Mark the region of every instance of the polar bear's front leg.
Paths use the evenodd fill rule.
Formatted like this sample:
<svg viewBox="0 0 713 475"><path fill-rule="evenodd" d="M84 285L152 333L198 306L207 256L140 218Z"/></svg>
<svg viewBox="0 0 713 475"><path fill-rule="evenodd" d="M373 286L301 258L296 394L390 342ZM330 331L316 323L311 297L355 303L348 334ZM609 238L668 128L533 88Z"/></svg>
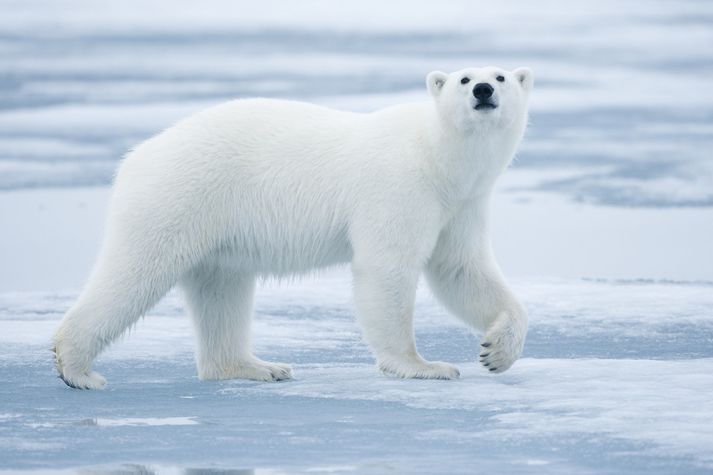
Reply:
<svg viewBox="0 0 713 475"><path fill-rule="evenodd" d="M440 362L430 362L423 359L416 350L412 320L415 292L418 279L418 271L406 271L407 267L385 265L383 261L376 260L368 264L353 263L354 292L357 315L366 341L376 357L379 369L387 374L404 378L437 379L455 379L459 377L459 370L451 364Z"/></svg>
<svg viewBox="0 0 713 475"><path fill-rule="evenodd" d="M480 363L492 373L500 373L511 367L521 354L524 346L528 325L527 313L508 287L489 249L464 258L454 260L443 259L444 255L436 255L429 264L426 274L430 285L434 293L444 305L467 324L483 334L479 355Z"/></svg>

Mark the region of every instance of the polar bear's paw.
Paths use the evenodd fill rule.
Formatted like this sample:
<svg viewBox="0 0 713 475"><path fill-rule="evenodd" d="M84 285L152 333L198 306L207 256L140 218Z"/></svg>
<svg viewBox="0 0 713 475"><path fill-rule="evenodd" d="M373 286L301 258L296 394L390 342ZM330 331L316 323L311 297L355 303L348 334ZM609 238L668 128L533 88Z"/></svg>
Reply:
<svg viewBox="0 0 713 475"><path fill-rule="evenodd" d="M106 385L106 379L100 374L91 370L91 363L87 364L84 359L75 357L72 346L66 345L62 339L58 339L53 349L55 360L55 366L58 373L58 377L69 387L77 389L103 389Z"/></svg>
<svg viewBox="0 0 713 475"><path fill-rule="evenodd" d="M506 314L502 314L494 323L486 333L482 341L480 351L480 363L492 373L501 373L510 368L519 357L522 351L524 345L527 328L527 320L514 318Z"/></svg>
<svg viewBox="0 0 713 475"><path fill-rule="evenodd" d="M106 379L99 373L92 371L73 373L65 370L64 372L60 371L59 378L69 387L77 389L103 389L106 385Z"/></svg>
<svg viewBox="0 0 713 475"><path fill-rule="evenodd" d="M211 366L199 368L199 379L206 380L247 379L261 381L279 381L292 379L292 369L290 365L279 363L268 362L255 358L238 362L226 368L218 368Z"/></svg>
<svg viewBox="0 0 713 475"><path fill-rule="evenodd" d="M447 380L458 379L460 375L458 368L448 363L442 362L429 362L424 360L416 361L402 361L387 360L380 361L378 365L380 370L387 375L403 378L428 379L434 379Z"/></svg>

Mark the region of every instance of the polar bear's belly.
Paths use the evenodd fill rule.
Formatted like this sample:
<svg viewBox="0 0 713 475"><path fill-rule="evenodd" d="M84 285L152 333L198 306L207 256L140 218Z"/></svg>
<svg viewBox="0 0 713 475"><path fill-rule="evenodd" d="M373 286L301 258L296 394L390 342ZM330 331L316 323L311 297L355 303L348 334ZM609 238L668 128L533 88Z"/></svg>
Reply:
<svg viewBox="0 0 713 475"><path fill-rule="evenodd" d="M331 235L320 233L311 233L303 231L300 237L291 238L285 234L277 240L274 234L271 239L264 239L262 235L255 235L248 232L240 233L232 246L225 248L222 257L230 260L236 267L259 274L268 275L282 275L307 272L311 270L349 262L352 257L352 249L346 234L341 232Z"/></svg>
<svg viewBox="0 0 713 475"><path fill-rule="evenodd" d="M305 272L314 269L349 262L352 257L352 247L349 239L347 223L327 220L317 214L315 210L266 207L259 207L249 210L239 210L236 219L231 227L226 246L221 247L221 254L232 261L237 267L260 274L280 275Z"/></svg>

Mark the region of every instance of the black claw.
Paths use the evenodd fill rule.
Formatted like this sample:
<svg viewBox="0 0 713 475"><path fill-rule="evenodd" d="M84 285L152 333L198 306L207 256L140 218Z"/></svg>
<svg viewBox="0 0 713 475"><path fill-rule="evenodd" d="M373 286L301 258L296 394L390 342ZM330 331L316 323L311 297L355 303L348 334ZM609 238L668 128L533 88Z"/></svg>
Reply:
<svg viewBox="0 0 713 475"><path fill-rule="evenodd" d="M482 358L489 356L490 352L486 353L480 354L480 357L484 357Z"/></svg>
<svg viewBox="0 0 713 475"><path fill-rule="evenodd" d="M487 362L489 363L483 363L483 366L487 367L490 366L491 363Z"/></svg>
<svg viewBox="0 0 713 475"><path fill-rule="evenodd" d="M487 343L483 343L480 345L486 348L487 348L491 346L491 343L489 342L485 342Z"/></svg>
<svg viewBox="0 0 713 475"><path fill-rule="evenodd" d="M85 388L75 385L68 380L62 375L58 375L58 378L62 380L65 384L71 388L76 389L82 390L85 389Z"/></svg>
<svg viewBox="0 0 713 475"><path fill-rule="evenodd" d="M488 370L492 372L497 370L497 368L495 367L493 367Z"/></svg>

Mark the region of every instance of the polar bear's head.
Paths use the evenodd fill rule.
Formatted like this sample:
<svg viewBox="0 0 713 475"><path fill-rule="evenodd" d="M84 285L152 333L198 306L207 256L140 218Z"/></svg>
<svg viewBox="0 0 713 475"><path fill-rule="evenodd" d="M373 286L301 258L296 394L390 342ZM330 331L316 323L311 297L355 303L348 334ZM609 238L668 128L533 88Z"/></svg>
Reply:
<svg viewBox="0 0 713 475"><path fill-rule="evenodd" d="M497 67L485 67L483 68L468 68L449 74L438 71L431 72L427 77L427 87L435 102L440 117L450 125L465 132L489 125L500 127L508 127L520 119L526 118L528 98L533 85L533 74L529 68L519 68L509 72Z"/></svg>

